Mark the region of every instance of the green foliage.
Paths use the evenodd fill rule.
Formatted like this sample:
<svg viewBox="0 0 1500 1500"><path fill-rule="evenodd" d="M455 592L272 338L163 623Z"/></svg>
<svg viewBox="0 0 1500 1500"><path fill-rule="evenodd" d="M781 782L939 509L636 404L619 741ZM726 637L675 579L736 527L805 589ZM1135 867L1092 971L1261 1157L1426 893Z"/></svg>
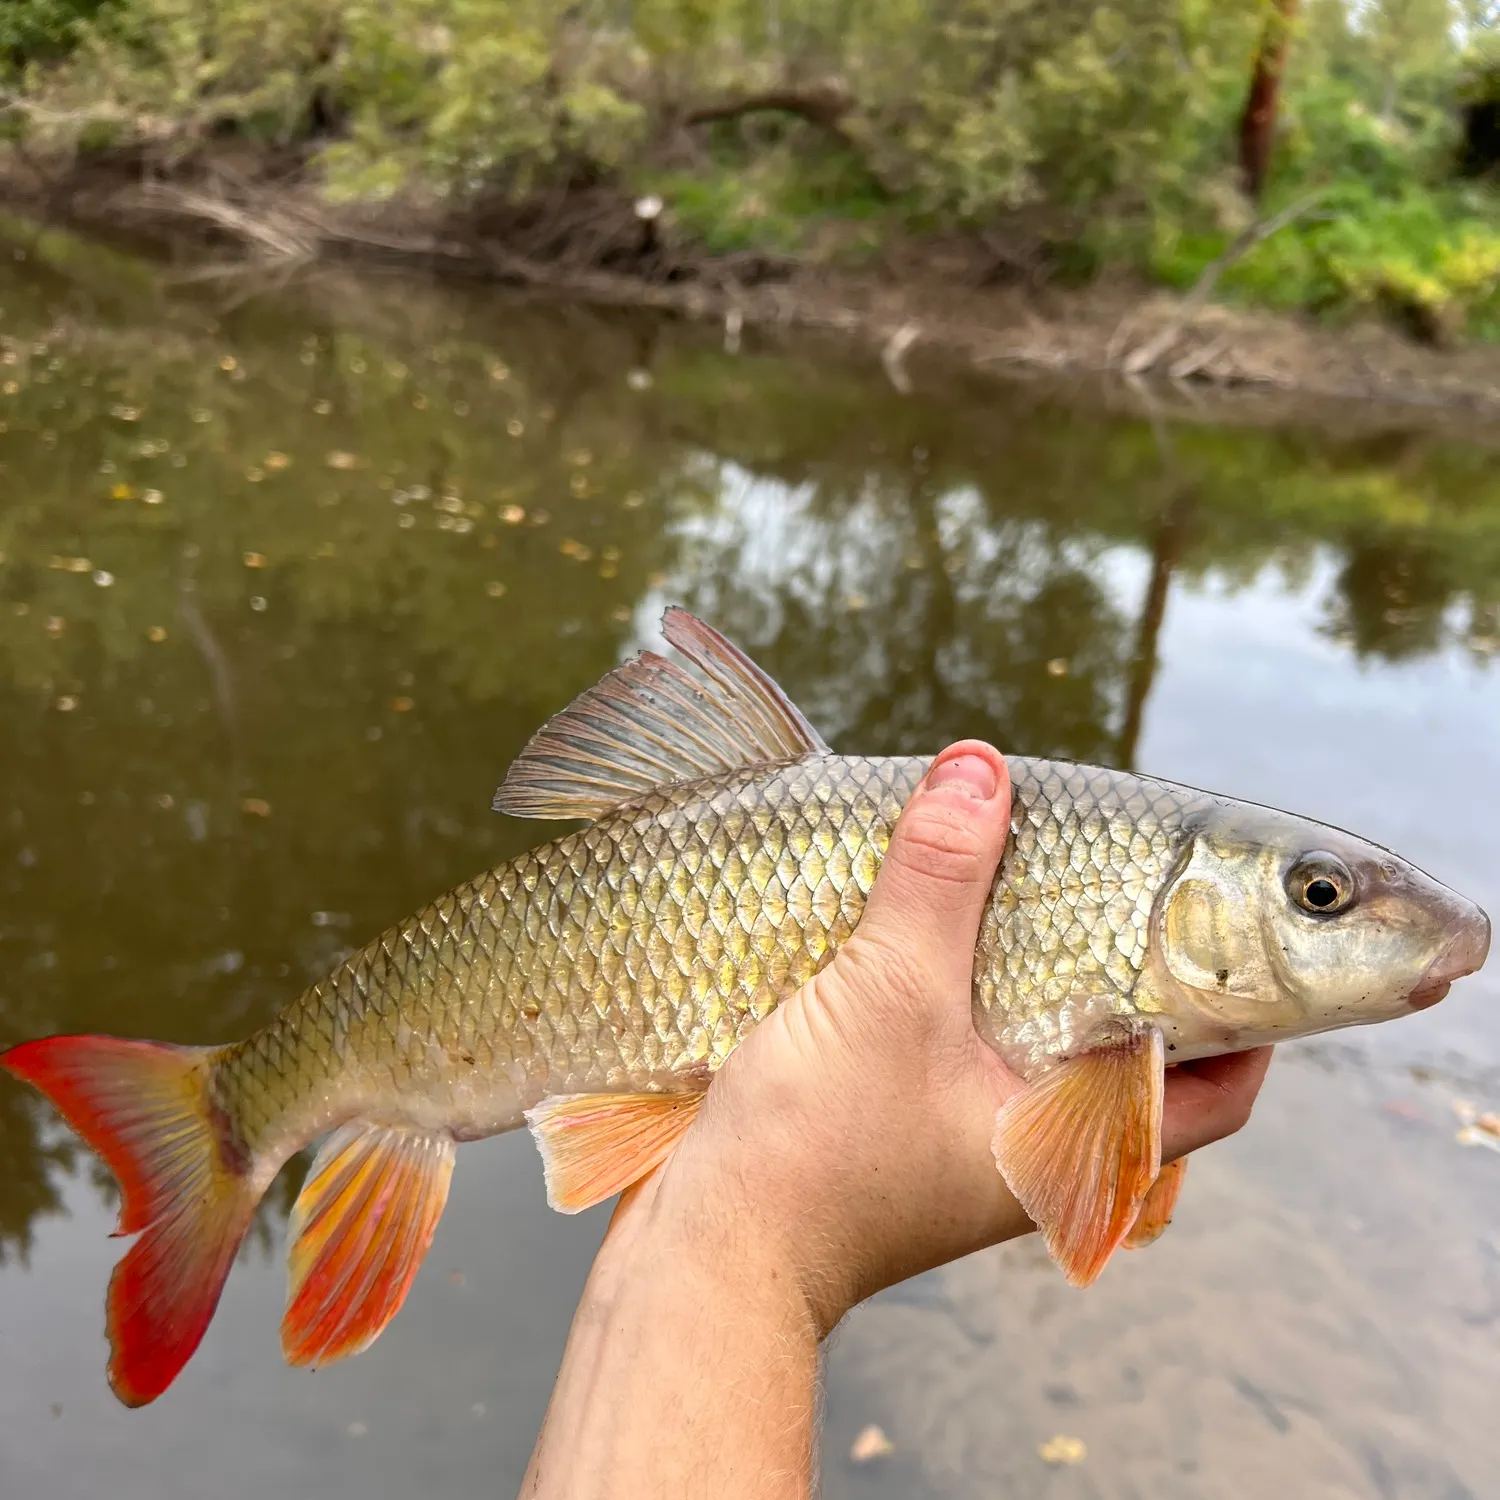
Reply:
<svg viewBox="0 0 1500 1500"><path fill-rule="evenodd" d="M1478 192L1412 190L1384 198L1357 181L1330 192L1308 219L1265 241L1226 273L1220 285L1227 295L1287 310L1306 308L1333 316L1366 309L1387 315L1425 340L1440 341L1463 332L1490 338L1500 337L1500 223ZM1163 226L1153 250L1151 268L1167 284L1186 289L1229 241L1226 232L1171 232Z"/></svg>
<svg viewBox="0 0 1500 1500"><path fill-rule="evenodd" d="M0 70L21 68L30 63L52 61L63 56L75 46L84 27L110 0L6 0L0 7Z"/></svg>
<svg viewBox="0 0 1500 1500"><path fill-rule="evenodd" d="M664 195L680 229L711 252L754 250L828 256L862 253L902 230L994 225L1019 212L1041 216L1059 262L1079 274L1124 259L1178 286L1190 282L1248 217L1235 185L1235 134L1267 0L582 0L140 0L15 0L0 13L0 40L34 61L26 85L36 109L17 113L35 146L143 145L176 160L230 133L303 151L335 200L383 201L407 192L464 202L499 194L521 200L602 181ZM1376 307L1409 320L1488 332L1495 322L1493 263L1500 218L1494 197L1453 187L1460 107L1495 76L1494 7L1483 0L1306 0L1291 37L1269 208L1316 188L1329 192L1325 211L1266 242L1224 279L1226 293L1335 313ZM729 107L766 93L842 101L837 110ZM707 106L718 123L685 123Z"/></svg>

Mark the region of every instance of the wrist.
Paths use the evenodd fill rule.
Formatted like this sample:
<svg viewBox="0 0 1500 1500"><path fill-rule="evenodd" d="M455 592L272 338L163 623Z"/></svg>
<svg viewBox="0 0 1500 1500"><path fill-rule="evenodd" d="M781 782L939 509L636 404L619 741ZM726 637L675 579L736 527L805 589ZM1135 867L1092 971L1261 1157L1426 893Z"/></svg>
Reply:
<svg viewBox="0 0 1500 1500"><path fill-rule="evenodd" d="M586 1294L605 1306L616 1307L634 1297L647 1282L674 1286L682 1298L710 1298L729 1302L744 1316L775 1327L779 1335L815 1344L823 1331L785 1234L766 1216L749 1204L731 1201L725 1194L697 1192L691 1184L676 1182L670 1167L626 1194L617 1208L595 1264Z"/></svg>
<svg viewBox="0 0 1500 1500"><path fill-rule="evenodd" d="M773 1500L804 1500L812 1485L818 1334L799 1286L778 1262L774 1246L734 1217L705 1212L701 1202L679 1206L658 1175L624 1196L597 1257L569 1336L564 1361L523 1492L536 1500L606 1500L639 1494L698 1492L709 1474L728 1490Z"/></svg>

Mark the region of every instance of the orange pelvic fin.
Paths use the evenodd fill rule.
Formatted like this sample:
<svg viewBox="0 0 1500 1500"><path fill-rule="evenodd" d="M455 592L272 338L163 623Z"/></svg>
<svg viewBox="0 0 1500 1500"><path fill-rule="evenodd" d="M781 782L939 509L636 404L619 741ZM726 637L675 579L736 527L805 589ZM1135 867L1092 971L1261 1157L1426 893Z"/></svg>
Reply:
<svg viewBox="0 0 1500 1500"><path fill-rule="evenodd" d="M691 1092L575 1095L549 1098L525 1114L542 1156L549 1204L559 1212L576 1213L607 1199L647 1175L670 1155L694 1119L706 1091Z"/></svg>
<svg viewBox="0 0 1500 1500"><path fill-rule="evenodd" d="M447 1200L457 1147L446 1133L355 1122L332 1133L319 1152L290 1216L289 1291L281 1332L283 1354L289 1365L324 1365L369 1347L399 1310L428 1249Z"/></svg>
<svg viewBox="0 0 1500 1500"><path fill-rule="evenodd" d="M1020 1203L1041 1230L1050 1252L1072 1285L1087 1286L1097 1279L1115 1249L1124 1241L1159 1170L1164 1067L1161 1035L1153 1026L1118 1032L1094 1049L1064 1061L1043 1074L999 1111L992 1147L1001 1172Z"/></svg>
<svg viewBox="0 0 1500 1500"><path fill-rule="evenodd" d="M250 1164L222 1115L213 1110L208 1087L217 1050L97 1036L59 1036L21 1044L0 1055L0 1066L38 1087L112 1170L123 1193L117 1235L141 1234L112 1274L107 1301L107 1328L111 1349L108 1373L113 1392L127 1406L142 1406L162 1394L201 1342L262 1188L250 1178Z"/></svg>
<svg viewBox="0 0 1500 1500"><path fill-rule="evenodd" d="M1140 1249L1154 1242L1165 1230L1171 1222L1184 1180L1188 1159L1184 1157L1162 1166L1156 1180L1151 1187L1123 1244L1125 1249Z"/></svg>

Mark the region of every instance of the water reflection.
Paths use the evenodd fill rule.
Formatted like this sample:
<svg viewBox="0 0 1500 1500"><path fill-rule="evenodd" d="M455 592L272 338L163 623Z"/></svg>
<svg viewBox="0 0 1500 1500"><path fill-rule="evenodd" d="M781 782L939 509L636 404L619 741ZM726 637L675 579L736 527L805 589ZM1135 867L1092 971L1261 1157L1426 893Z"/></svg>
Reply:
<svg viewBox="0 0 1500 1500"><path fill-rule="evenodd" d="M336 277L226 308L221 290L176 287L119 253L49 233L0 266L0 1042L57 1030L105 1030L195 1043L243 1035L356 941L537 835L485 810L504 767L536 725L648 635L663 601L684 600L748 643L836 743L873 751L921 750L972 732L1017 749L1128 764L1135 761L1173 588L1210 579L1229 590L1277 572L1291 593L1308 586L1315 555L1337 559L1319 609L1327 631L1359 657L1402 661L1458 644L1487 659L1500 609L1500 472L1488 452L1443 439L1334 440L1290 433L1176 429L1167 454L1148 421L1100 417L957 376L935 394L902 397L859 364L831 352L727 356L694 330L653 319ZM25 1254L35 1220L58 1209L57 1175L77 1160L34 1100L0 1086L0 1258Z"/></svg>

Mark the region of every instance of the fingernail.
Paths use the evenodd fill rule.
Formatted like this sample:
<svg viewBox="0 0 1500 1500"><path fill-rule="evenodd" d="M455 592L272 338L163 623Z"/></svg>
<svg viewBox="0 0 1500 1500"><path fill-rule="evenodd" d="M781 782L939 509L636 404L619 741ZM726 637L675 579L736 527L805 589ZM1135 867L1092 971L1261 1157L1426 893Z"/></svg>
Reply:
<svg viewBox="0 0 1500 1500"><path fill-rule="evenodd" d="M997 776L992 764L985 758L971 754L963 754L941 762L928 773L927 782L929 787L950 786L961 789L977 801L988 801L995 795L997 788Z"/></svg>

